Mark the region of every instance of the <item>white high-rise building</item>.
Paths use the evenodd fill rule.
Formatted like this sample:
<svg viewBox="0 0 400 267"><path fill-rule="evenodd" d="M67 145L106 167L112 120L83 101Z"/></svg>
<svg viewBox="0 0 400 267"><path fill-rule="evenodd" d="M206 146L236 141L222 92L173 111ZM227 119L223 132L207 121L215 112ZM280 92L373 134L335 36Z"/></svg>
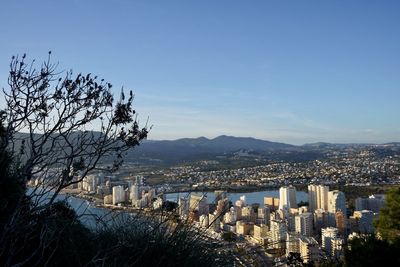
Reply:
<svg viewBox="0 0 400 267"><path fill-rule="evenodd" d="M117 205L116 204L125 202L125 192L124 187L120 185L121 186L114 186L112 189L112 199L113 205Z"/></svg>
<svg viewBox="0 0 400 267"><path fill-rule="evenodd" d="M313 214L311 213L307 212L296 216L295 219L295 228L296 232L301 234L305 236L312 236L313 234L313 219L314 221Z"/></svg>
<svg viewBox="0 0 400 267"><path fill-rule="evenodd" d="M285 248L285 243L287 232L287 228L285 222L281 220L271 220L270 224L271 224L270 230L272 247L277 248Z"/></svg>
<svg viewBox="0 0 400 267"><path fill-rule="evenodd" d="M339 210L343 212L343 214L346 214L346 201L345 196L343 192L337 190L333 190L328 192L328 212L335 214Z"/></svg>
<svg viewBox="0 0 400 267"><path fill-rule="evenodd" d="M139 200L139 186L135 184L130 187L130 199L132 202L133 203L138 200Z"/></svg>
<svg viewBox="0 0 400 267"><path fill-rule="evenodd" d="M328 186L320 185L309 185L308 188L309 211L313 213L315 210L320 209L328 210L328 194L329 188Z"/></svg>
<svg viewBox="0 0 400 267"><path fill-rule="evenodd" d="M310 212L314 212L317 208L317 200L316 189L316 185L308 185L308 208Z"/></svg>
<svg viewBox="0 0 400 267"><path fill-rule="evenodd" d="M291 208L297 208L296 191L296 190L293 186L289 186L289 187L284 186L279 189L280 198L279 205L279 209L283 210L284 209L288 210Z"/></svg>
<svg viewBox="0 0 400 267"><path fill-rule="evenodd" d="M326 227L328 228L323 228L321 231L322 248L326 253L328 256L332 255L332 239L338 238L337 237L338 233L338 229L334 227Z"/></svg>

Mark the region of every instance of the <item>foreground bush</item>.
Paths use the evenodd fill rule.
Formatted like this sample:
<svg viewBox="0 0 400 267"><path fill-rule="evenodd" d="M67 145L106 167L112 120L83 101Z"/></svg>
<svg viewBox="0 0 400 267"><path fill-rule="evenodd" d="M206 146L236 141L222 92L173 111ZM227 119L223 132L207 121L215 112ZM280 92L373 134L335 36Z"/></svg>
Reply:
<svg viewBox="0 0 400 267"><path fill-rule="evenodd" d="M86 227L81 223L74 211L63 202L56 202L43 211L19 216L20 220L14 225L18 226L5 230L2 234L4 238L0 251L0 266L11 266L15 265L26 266L229 266L229 255L219 255L213 244L207 240L198 232L182 224L172 224L167 220L163 222L138 215L133 218L126 216L122 219L116 221L111 225L106 224L93 230Z"/></svg>
<svg viewBox="0 0 400 267"><path fill-rule="evenodd" d="M356 267L360 266L400 266L400 239L390 243L386 240L378 239L372 235L370 236L365 236L353 239L349 243L345 251L345 262L344 266L352 266Z"/></svg>

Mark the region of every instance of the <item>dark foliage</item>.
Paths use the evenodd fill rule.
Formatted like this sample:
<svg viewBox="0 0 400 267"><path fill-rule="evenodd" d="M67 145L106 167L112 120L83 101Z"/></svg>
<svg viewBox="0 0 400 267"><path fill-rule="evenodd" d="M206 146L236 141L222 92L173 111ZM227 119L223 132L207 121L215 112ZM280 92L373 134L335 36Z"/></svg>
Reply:
<svg viewBox="0 0 400 267"><path fill-rule="evenodd" d="M390 243L385 240L378 239L374 236L366 236L364 237L356 238L350 241L345 251L345 266L359 267L372 266L400 266L400 239L393 243Z"/></svg>
<svg viewBox="0 0 400 267"><path fill-rule="evenodd" d="M378 232L381 237L389 242L399 242L400 236L400 187L395 187L388 191L386 195L385 202L386 203L385 207L381 209L378 219L375 222L375 226Z"/></svg>
<svg viewBox="0 0 400 267"><path fill-rule="evenodd" d="M178 226L174 231L169 230L171 226L157 224L154 219L147 217L137 217L133 220L129 219L118 221L112 226L90 230L81 223L73 210L65 202L56 202L39 213L28 213L23 217L19 217L18 227L13 229L2 242L2 253L0 257L0 266L11 266L18 264L25 266L229 266L229 255L218 255L211 243L201 238L201 234L183 225Z"/></svg>
<svg viewBox="0 0 400 267"><path fill-rule="evenodd" d="M231 242L235 242L237 238L235 234L231 232L225 232L222 234L222 238L226 241Z"/></svg>
<svg viewBox="0 0 400 267"><path fill-rule="evenodd" d="M14 161L12 155L6 149L7 143L5 140L5 130L3 122L5 113L0 111L0 180L0 231L4 228L5 224L10 220L10 218L17 207L22 200L25 192L25 184L23 180L18 176L17 170L17 166Z"/></svg>
<svg viewBox="0 0 400 267"><path fill-rule="evenodd" d="M161 207L167 211L175 211L177 209L178 205L176 202L166 201L164 203L163 201L163 206Z"/></svg>
<svg viewBox="0 0 400 267"><path fill-rule="evenodd" d="M287 262L286 262L288 266L294 266L292 267L299 266L306 266L306 265L301 258L300 253L295 253L291 252L287 257Z"/></svg>
<svg viewBox="0 0 400 267"><path fill-rule="evenodd" d="M16 264L24 266L82 266L90 260L91 256L94 252L94 248L91 244L91 233L77 219L75 212L63 203L57 202L38 213L30 212L26 212L18 217L18 221L4 233L0 258L0 266L12 266Z"/></svg>
<svg viewBox="0 0 400 267"><path fill-rule="evenodd" d="M186 228L180 228L179 230L169 233L166 228L159 227L151 231L132 225L126 225L100 232L98 236L98 251L103 251L99 256L99 261L106 266L205 266L229 266L228 257L225 255L218 255L211 244L205 240L201 239L193 230ZM225 258L218 258L223 256Z"/></svg>

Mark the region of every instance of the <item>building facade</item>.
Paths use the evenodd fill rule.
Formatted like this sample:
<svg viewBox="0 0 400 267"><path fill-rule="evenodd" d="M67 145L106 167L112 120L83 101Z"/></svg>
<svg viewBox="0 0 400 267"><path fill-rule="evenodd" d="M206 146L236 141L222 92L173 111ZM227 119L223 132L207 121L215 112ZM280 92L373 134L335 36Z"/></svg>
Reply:
<svg viewBox="0 0 400 267"><path fill-rule="evenodd" d="M287 186L283 187L282 186L279 190L280 199L279 202L279 209L285 210L284 209L288 210L291 208L297 208L296 191L296 189L292 186L285 187Z"/></svg>

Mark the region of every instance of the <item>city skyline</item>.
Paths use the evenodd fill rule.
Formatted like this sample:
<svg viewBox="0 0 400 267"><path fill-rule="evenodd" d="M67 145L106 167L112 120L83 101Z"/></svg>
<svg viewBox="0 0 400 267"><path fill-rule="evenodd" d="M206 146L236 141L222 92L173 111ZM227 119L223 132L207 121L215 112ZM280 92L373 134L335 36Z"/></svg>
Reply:
<svg viewBox="0 0 400 267"><path fill-rule="evenodd" d="M205 1L201 3L176 1L163 2L127 1L108 2L104 1L71 1L54 4L50 1L5 1L0 7L0 32L3 37L0 47L0 86L5 88L9 62L12 55L27 53L29 59L44 60L48 50L53 51L53 58L63 70L71 68L76 72L91 72L113 84L117 96L121 87L136 93L135 105L141 121L145 123L148 115L153 128L148 139L173 139L204 136L210 138L221 135L244 136L293 144L318 142L349 143L382 143L399 141L400 131L398 101L400 94L399 85L400 55L398 51L400 38L398 34L400 3L386 0L384 4L371 1L338 3L311 1L308 5L292 2L285 3L257 1L250 4L228 1L213 2ZM4 108L4 100L0 99L0 106Z"/></svg>

